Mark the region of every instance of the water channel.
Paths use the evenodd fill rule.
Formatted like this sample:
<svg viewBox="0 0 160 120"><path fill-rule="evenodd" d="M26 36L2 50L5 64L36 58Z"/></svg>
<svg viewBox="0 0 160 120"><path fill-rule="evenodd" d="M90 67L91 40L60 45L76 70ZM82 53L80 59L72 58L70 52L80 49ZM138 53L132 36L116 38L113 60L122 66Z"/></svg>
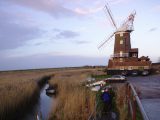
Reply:
<svg viewBox="0 0 160 120"><path fill-rule="evenodd" d="M26 113L25 117L22 119L20 120L37 120L37 115L38 115L40 119L45 120L47 120L49 114L52 107L55 103L56 99L55 96L48 96L46 93L46 89L47 89L49 85L47 83L41 90L40 97L38 102L35 106L34 109L33 109L28 113Z"/></svg>

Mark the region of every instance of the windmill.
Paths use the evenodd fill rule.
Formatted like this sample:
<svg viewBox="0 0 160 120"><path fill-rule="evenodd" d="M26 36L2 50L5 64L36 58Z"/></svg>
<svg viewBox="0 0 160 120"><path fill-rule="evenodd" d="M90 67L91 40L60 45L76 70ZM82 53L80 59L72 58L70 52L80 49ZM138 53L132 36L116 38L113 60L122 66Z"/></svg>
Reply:
<svg viewBox="0 0 160 120"><path fill-rule="evenodd" d="M108 6L108 4L104 7L107 14L108 12L108 14L110 18L110 20L115 29L115 33L114 31L103 43L98 46L98 48L100 48L110 40L115 34L120 33L121 33L122 36L122 32L132 32L133 30L133 24L134 18L136 14L136 12L135 11L128 16L127 18L119 28L118 29L115 21L113 18L112 12L111 11Z"/></svg>
<svg viewBox="0 0 160 120"><path fill-rule="evenodd" d="M109 41L110 41L113 36L115 38L114 47L114 52L110 59L109 58L108 66L108 70L107 72L111 74L115 74L120 72L121 73L125 71L130 71L134 70L138 71L139 68L147 69L147 72L149 68L150 69L151 62L146 56L144 61L141 61L140 57L139 59L138 56L138 48L131 48L130 33L134 30L133 25L134 20L136 13L135 11L130 14L129 15L123 23L118 27L114 19L110 9L109 8L108 4L103 8L105 8L105 12L109 15L109 18L111 22L115 29L115 30L103 43L98 46L98 48L100 48Z"/></svg>

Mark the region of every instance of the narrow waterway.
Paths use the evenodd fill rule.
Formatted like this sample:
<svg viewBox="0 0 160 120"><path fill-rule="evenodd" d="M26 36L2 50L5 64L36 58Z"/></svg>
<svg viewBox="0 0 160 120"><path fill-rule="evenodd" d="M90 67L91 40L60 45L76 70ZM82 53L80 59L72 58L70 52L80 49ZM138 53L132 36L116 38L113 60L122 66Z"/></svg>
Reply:
<svg viewBox="0 0 160 120"><path fill-rule="evenodd" d="M47 120L48 116L52 106L55 104L55 99L57 99L53 96L48 96L46 93L46 89L47 89L49 85L47 83L42 89L40 95L39 101L38 102L35 106L34 109L32 109L28 114L27 112L23 120L36 120L37 116L37 115L43 120Z"/></svg>

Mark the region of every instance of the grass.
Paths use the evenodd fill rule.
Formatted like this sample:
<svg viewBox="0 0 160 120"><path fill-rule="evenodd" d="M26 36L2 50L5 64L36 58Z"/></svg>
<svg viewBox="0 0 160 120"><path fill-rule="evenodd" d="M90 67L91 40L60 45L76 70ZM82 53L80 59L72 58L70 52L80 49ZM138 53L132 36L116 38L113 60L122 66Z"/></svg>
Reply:
<svg viewBox="0 0 160 120"><path fill-rule="evenodd" d="M111 77L111 75L103 74L99 75L92 75L91 77L95 78L96 79L102 79L106 78Z"/></svg>
<svg viewBox="0 0 160 120"><path fill-rule="evenodd" d="M39 86L37 83L41 84L40 80L41 82L47 78L42 76L46 75L50 72L44 73L41 71L17 71L15 72L13 71L9 72L0 72L0 120L11 119L16 119L22 115L25 111L26 110L30 108L28 107L32 107L33 104L38 100L39 90Z"/></svg>
<svg viewBox="0 0 160 120"><path fill-rule="evenodd" d="M32 100L34 101L35 100L38 93L38 88L37 84L33 81L29 80L18 81L14 80L12 82L10 81L0 82L0 97L1 95L0 102L0 115L2 120L12 116L13 117L17 117L16 114L17 111L20 111L21 108L23 110L27 105L31 104ZM26 85L27 83L27 87Z"/></svg>
<svg viewBox="0 0 160 120"><path fill-rule="evenodd" d="M116 89L116 105L119 112L119 120L130 120L130 118L128 118L128 109L125 96L126 96L126 90L125 92L126 88L126 84L115 84L115 86L114 86Z"/></svg>
<svg viewBox="0 0 160 120"><path fill-rule="evenodd" d="M70 71L66 70L68 71L58 72L56 73L54 78L53 78L49 81L51 85L55 84L58 85L58 95L57 102L56 106L52 107L52 109L50 113L49 120L86 120L88 119L90 114L94 111L96 98L99 94L94 93L82 86L85 81L84 81L86 78L91 76L96 78L97 79L102 79L110 76L104 74L103 70L74 70ZM118 85L113 85L115 92L115 96L113 97L112 106L112 111L116 112L118 115L117 117L121 120L127 120L127 110L125 102L125 85L121 84L116 84ZM100 108L101 109L103 108L103 104Z"/></svg>
<svg viewBox="0 0 160 120"><path fill-rule="evenodd" d="M10 119L15 120L22 114L23 115L26 111L24 110L30 110L30 107L33 107L33 104L37 101L40 90L39 85L40 87L43 83L42 78L44 81L47 77L42 77L48 75L54 76L49 83L50 84L57 84L58 86L58 94L56 107L52 107L51 113L49 117L51 119L57 118L57 120L87 120L91 112L94 110L95 104L95 93L91 92L90 90L83 86L83 82L84 83L86 78L91 76L91 74L94 75L100 75L104 74L102 68L70 68L72 69L66 68L62 68L64 69L50 69L34 70L10 71L0 72L0 120Z"/></svg>
<svg viewBox="0 0 160 120"><path fill-rule="evenodd" d="M89 77L92 73L96 73L96 71L94 70L73 70L75 71L57 73L54 78L50 80L50 84L57 84L58 86L58 101L57 105L53 107L49 117L50 120L56 119L57 120L87 120L89 116L93 111L95 106L95 98L96 94L88 89L82 84L88 76Z"/></svg>
<svg viewBox="0 0 160 120"><path fill-rule="evenodd" d="M138 107L137 105L136 110L136 120L143 120L143 118L139 108Z"/></svg>
<svg viewBox="0 0 160 120"><path fill-rule="evenodd" d="M118 85L119 84L115 85L116 89L116 97L117 95L116 100L116 105L118 109L119 113L119 120L129 120L133 119L131 117L131 113L129 111L128 105L126 99L126 85L124 84L120 84ZM141 120L143 119L141 113L137 104L136 102L136 120ZM139 95L139 92L137 89L138 93Z"/></svg>

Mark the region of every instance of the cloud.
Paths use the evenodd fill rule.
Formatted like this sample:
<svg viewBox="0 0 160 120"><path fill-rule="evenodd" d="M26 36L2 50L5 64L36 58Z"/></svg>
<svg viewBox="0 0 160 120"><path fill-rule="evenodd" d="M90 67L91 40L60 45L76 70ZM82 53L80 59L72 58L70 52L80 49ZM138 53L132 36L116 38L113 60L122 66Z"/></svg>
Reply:
<svg viewBox="0 0 160 120"><path fill-rule="evenodd" d="M66 30L54 29L53 32L54 30L55 34L54 38L57 39L66 39L78 37L80 34L76 32L68 30Z"/></svg>
<svg viewBox="0 0 160 120"><path fill-rule="evenodd" d="M70 40L67 42L71 42L71 43L79 45L84 44L89 44L90 42L91 41L80 40L72 39L77 37L80 36L80 33L74 31L68 30L63 30L55 28L54 30L53 28L53 32L54 36L49 40L53 40L54 38L54 40L61 39L68 39Z"/></svg>
<svg viewBox="0 0 160 120"><path fill-rule="evenodd" d="M21 6L32 9L34 10L43 12L49 14L55 18L79 16L84 15L92 14L97 12L101 10L102 10L103 6L102 2L100 2L97 0L91 1L93 0L68 0L49 0L3 0L3 3L8 3L8 4ZM92 6L96 6L92 8L88 8L90 7L86 4L92 4ZM82 5L83 3L83 7Z"/></svg>
<svg viewBox="0 0 160 120"><path fill-rule="evenodd" d="M157 5L153 7L152 10L158 12L160 12L160 5Z"/></svg>
<svg viewBox="0 0 160 120"><path fill-rule="evenodd" d="M157 30L159 28L155 27L152 27L154 28L149 29L149 32L153 32Z"/></svg>
<svg viewBox="0 0 160 120"><path fill-rule="evenodd" d="M4 1L3 2L11 4L13 4L21 6L35 10L47 13L51 15L56 18L58 18L64 16L75 16L79 14L77 13L73 10L63 6L65 5L61 2L57 0L6 0Z"/></svg>
<svg viewBox="0 0 160 120"><path fill-rule="evenodd" d="M75 41L76 44L89 44L90 42L89 41L79 40L80 41Z"/></svg>
<svg viewBox="0 0 160 120"><path fill-rule="evenodd" d="M111 4L115 5L118 4L122 3L126 3L132 0L109 0L108 2Z"/></svg>
<svg viewBox="0 0 160 120"><path fill-rule="evenodd" d="M76 8L75 11L77 13L85 15L90 14L92 14L98 12L102 10L103 6L100 6L95 8L89 9Z"/></svg>
<svg viewBox="0 0 160 120"><path fill-rule="evenodd" d="M28 26L26 26L22 24L19 23L21 22L17 22L16 18L17 17L9 13L2 11L0 11L1 16L0 17L0 27L1 25L0 34L0 50L11 49L13 49L20 46L25 44L26 41L36 38L40 36L42 32L39 28L27 25Z"/></svg>
<svg viewBox="0 0 160 120"><path fill-rule="evenodd" d="M39 42L34 44L35 46L39 46L45 44L43 42Z"/></svg>

